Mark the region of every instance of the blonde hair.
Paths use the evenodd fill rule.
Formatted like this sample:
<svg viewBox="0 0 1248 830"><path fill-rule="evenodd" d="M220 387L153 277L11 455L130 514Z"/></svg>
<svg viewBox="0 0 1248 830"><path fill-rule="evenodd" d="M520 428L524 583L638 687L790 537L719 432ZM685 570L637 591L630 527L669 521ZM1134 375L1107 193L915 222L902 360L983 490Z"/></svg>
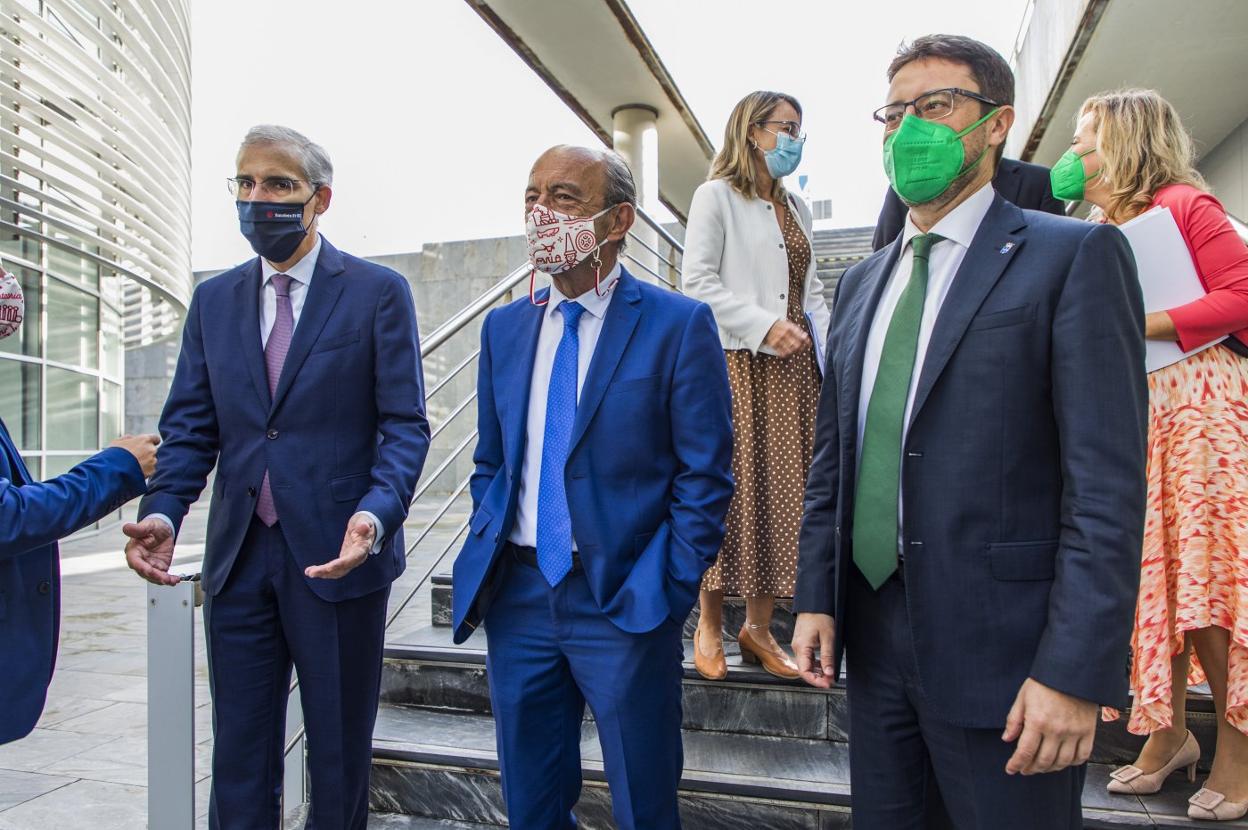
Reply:
<svg viewBox="0 0 1248 830"><path fill-rule="evenodd" d="M1125 89L1093 95L1081 106L1080 117L1092 112L1097 148L1102 164L1102 175L1110 193L1104 212L1108 220L1117 224L1133 218L1149 208L1156 192L1167 185L1186 184L1207 191L1208 185L1195 167L1195 148L1174 107L1156 91L1145 89Z"/></svg>
<svg viewBox="0 0 1248 830"><path fill-rule="evenodd" d="M769 198L774 201L782 198L784 194L783 179L774 179L770 193L760 193L755 166L753 148L749 133L751 127L768 118L780 103L788 103L797 111L800 119L802 110L798 100L784 93L765 91L756 91L747 95L735 105L726 125L723 145L712 162L708 180L725 179L735 189L747 198Z"/></svg>

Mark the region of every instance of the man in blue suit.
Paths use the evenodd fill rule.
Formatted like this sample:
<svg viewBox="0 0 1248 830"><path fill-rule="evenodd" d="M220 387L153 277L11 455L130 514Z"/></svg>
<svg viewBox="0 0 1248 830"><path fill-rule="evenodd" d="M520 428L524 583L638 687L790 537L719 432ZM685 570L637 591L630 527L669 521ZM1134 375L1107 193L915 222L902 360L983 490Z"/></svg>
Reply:
<svg viewBox="0 0 1248 830"><path fill-rule="evenodd" d="M582 785L579 746L585 703L594 714L617 824L625 830L669 830L679 827L676 792L683 764L681 736L682 625L697 596L701 576L717 555L732 489L730 399L726 369L709 307L639 281L621 267L617 256L635 216L635 185L627 165L613 152L557 146L540 157L531 172L525 198L531 261L554 278L550 288L491 313L483 324L478 387L478 440L471 489L474 507L469 536L454 566L454 639L460 643L483 621L487 637L489 674L504 794L511 826L520 830L562 830L576 826L572 814Z"/></svg>
<svg viewBox="0 0 1248 830"><path fill-rule="evenodd" d="M64 474L45 482L37 482L31 475L5 425L0 420L0 667L0 744L20 739L32 731L42 712L55 661L59 631L59 563L58 540L116 511L121 505L145 491L145 479L154 470L157 436L125 436ZM22 294L16 279L0 269L0 340L17 332L23 316Z"/></svg>
<svg viewBox="0 0 1248 830"><path fill-rule="evenodd" d="M876 112L884 131L886 168L910 215L897 240L845 274L837 289L799 549L794 647L806 681L827 688L847 655L854 830L916 830L950 823L961 830L1081 830L1081 790L1101 704L1122 706L1128 697L1126 660L1136 598L1145 504L1146 388L1142 301L1131 251L1118 229L1018 208L992 191L992 162L1013 120L1013 76L1000 54L971 39L937 34L904 47L889 69L889 103Z"/></svg>
<svg viewBox="0 0 1248 830"><path fill-rule="evenodd" d="M126 527L128 561L141 576L160 584L177 582L168 572L178 527L217 464L203 563L205 614L215 737L210 823L214 830L279 827L286 700L293 663L298 673L308 740L311 807L308 828L365 828L372 731L376 716L389 585L406 567L402 528L429 445L416 317L409 286L400 274L335 250L317 231L319 217L331 204L332 167L324 150L288 127L253 127L242 143L230 189L236 193L241 228L259 257L199 285L189 307L178 365L159 428L165 441L137 524Z"/></svg>

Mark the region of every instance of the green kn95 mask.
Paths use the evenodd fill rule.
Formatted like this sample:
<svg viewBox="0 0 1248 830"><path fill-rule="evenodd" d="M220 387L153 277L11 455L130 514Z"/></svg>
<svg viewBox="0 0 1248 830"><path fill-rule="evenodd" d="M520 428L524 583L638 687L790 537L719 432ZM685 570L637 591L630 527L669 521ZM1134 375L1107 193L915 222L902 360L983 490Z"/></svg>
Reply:
<svg viewBox="0 0 1248 830"><path fill-rule="evenodd" d="M1084 199L1086 183L1100 174L1100 169L1089 176L1085 171L1082 161L1083 157L1095 152L1095 148L1078 155L1073 149L1065 152L1050 171L1050 179L1052 192L1055 197L1067 201L1080 201Z"/></svg>
<svg viewBox="0 0 1248 830"><path fill-rule="evenodd" d="M977 165L988 151L988 145L973 162L964 166L965 154L962 138L982 125L1000 110L996 107L980 119L959 132L943 123L921 119L912 114L907 114L899 128L886 137L883 149L883 163L891 185L903 201L910 205L923 204L934 200L943 194L959 176Z"/></svg>

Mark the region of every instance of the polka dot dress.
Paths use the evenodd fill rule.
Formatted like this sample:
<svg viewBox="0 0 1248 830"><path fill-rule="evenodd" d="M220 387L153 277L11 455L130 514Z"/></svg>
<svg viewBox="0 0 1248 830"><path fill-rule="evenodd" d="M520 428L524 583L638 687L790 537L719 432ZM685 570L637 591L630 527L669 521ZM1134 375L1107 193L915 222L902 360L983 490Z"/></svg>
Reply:
<svg viewBox="0 0 1248 830"><path fill-rule="evenodd" d="M806 476L813 455L814 427L821 380L812 348L786 358L740 350L725 351L733 401L734 448L732 464L736 487L727 518L727 533L716 564L704 576L703 589L738 596L792 596L796 572L798 541ZM806 328L803 304L806 274L811 260L811 247L790 209L786 211L784 229L789 271L787 320Z"/></svg>

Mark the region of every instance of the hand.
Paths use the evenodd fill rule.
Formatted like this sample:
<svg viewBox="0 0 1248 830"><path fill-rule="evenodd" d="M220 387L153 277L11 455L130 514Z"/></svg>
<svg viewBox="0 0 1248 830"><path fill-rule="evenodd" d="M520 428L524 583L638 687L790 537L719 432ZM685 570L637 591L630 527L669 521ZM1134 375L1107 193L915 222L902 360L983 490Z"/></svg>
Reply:
<svg viewBox="0 0 1248 830"><path fill-rule="evenodd" d="M1145 335L1147 339L1151 339L1171 341L1177 341L1178 334L1172 319L1166 311L1147 313L1145 320Z"/></svg>
<svg viewBox="0 0 1248 830"><path fill-rule="evenodd" d="M365 562L369 556L375 542L376 530L371 520L362 513L356 513L349 521L338 558L330 562L305 569L305 575L310 578L338 579Z"/></svg>
<svg viewBox="0 0 1248 830"><path fill-rule="evenodd" d="M124 435L112 442L109 446L122 448L131 453L139 463L145 478L149 478L153 475L156 465L156 449L160 443L160 436L153 434L135 436Z"/></svg>
<svg viewBox="0 0 1248 830"><path fill-rule="evenodd" d="M1062 693L1029 678L1023 684L1010 711L1002 740L1009 743L1018 739L1018 744L1005 769L1010 776L1019 773L1026 775L1054 772L1087 762L1092 750L1098 714L1097 704Z"/></svg>
<svg viewBox="0 0 1248 830"><path fill-rule="evenodd" d="M785 319L780 319L773 324L764 340L763 344L771 348L781 357L787 357L811 347L811 341L805 329Z"/></svg>
<svg viewBox="0 0 1248 830"><path fill-rule="evenodd" d="M125 548L127 563L139 576L154 584L170 586L175 585L180 581L178 577L168 573L173 557L175 542L173 531L166 523L158 519L151 518L135 523L126 523L121 530L130 539Z"/></svg>
<svg viewBox="0 0 1248 830"><path fill-rule="evenodd" d="M831 687L836 668L833 656L833 644L835 629L834 619L831 615L812 613L800 613L797 618L792 644L800 673L803 680L812 686L826 689Z"/></svg>

